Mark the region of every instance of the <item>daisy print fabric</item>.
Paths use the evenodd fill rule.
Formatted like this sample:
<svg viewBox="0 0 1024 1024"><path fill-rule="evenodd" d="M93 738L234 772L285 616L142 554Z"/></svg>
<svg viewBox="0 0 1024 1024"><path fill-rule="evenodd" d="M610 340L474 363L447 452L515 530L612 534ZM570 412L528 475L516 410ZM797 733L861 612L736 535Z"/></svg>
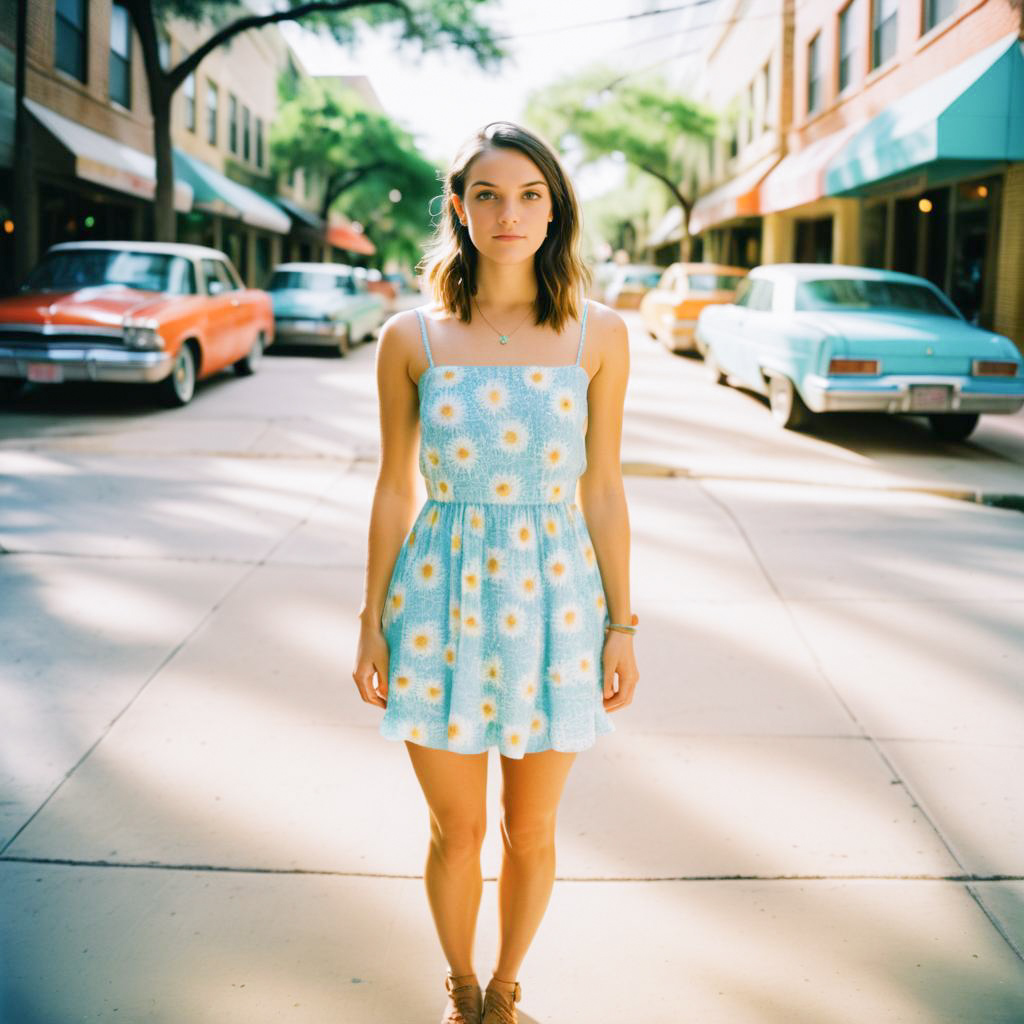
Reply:
<svg viewBox="0 0 1024 1024"><path fill-rule="evenodd" d="M513 759L540 750L582 751L615 728L602 703L601 658L607 617L605 596L591 538L574 498L578 477L584 471L588 376L581 363L586 321L586 305L576 363L558 366L434 366L422 313L417 309L429 365L419 381L421 422L420 468L429 493L396 558L381 620L389 648L388 699L379 730L382 737L465 753L481 753L492 746Z"/></svg>

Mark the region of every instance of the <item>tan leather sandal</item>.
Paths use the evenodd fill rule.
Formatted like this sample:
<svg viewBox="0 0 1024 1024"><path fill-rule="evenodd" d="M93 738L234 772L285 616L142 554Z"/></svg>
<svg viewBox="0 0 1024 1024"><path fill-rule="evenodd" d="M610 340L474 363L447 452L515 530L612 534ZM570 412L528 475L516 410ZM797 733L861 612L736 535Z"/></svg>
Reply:
<svg viewBox="0 0 1024 1024"><path fill-rule="evenodd" d="M445 987L449 997L440 1024L481 1024L482 1010L482 994L476 975L453 976L450 967L445 978Z"/></svg>
<svg viewBox="0 0 1024 1024"><path fill-rule="evenodd" d="M515 1004L521 1000L521 987L519 981L507 982L492 978L484 992L483 1001L483 1013L482 1024L518 1024L519 1018Z"/></svg>

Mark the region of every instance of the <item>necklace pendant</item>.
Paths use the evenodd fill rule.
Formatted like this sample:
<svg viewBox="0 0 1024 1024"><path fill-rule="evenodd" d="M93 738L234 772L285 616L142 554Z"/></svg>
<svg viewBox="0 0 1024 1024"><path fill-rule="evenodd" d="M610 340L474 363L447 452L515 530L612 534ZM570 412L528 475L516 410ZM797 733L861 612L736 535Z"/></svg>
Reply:
<svg viewBox="0 0 1024 1024"><path fill-rule="evenodd" d="M499 340L502 345L507 344L509 340L509 336L504 334L499 335Z"/></svg>

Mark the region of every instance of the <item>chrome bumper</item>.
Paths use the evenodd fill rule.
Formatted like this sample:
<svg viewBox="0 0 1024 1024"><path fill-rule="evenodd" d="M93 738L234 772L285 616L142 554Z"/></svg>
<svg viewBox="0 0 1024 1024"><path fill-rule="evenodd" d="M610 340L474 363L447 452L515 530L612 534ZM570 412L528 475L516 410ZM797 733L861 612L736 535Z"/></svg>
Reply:
<svg viewBox="0 0 1024 1024"><path fill-rule="evenodd" d="M1014 413L1024 407L1024 381L1018 379L1011 384L1018 390L1010 390L1009 381L1000 382L1003 390L984 390L979 379L966 377L890 378L872 382L871 388L853 388L819 376L806 377L800 394L813 412L832 412L855 411L923 415L949 413ZM943 408L912 408L911 403L911 385L918 386L941 386L949 389L949 403Z"/></svg>
<svg viewBox="0 0 1024 1024"><path fill-rule="evenodd" d="M100 346L46 346L0 345L0 377L23 379L29 379L29 364L45 364L60 368L61 381L103 381L127 383L149 383L161 381L171 373L174 359L165 351L148 351Z"/></svg>
<svg viewBox="0 0 1024 1024"><path fill-rule="evenodd" d="M345 336L348 327L343 323L331 321L297 320L275 320L275 343L290 343L309 345L322 345L337 346Z"/></svg>

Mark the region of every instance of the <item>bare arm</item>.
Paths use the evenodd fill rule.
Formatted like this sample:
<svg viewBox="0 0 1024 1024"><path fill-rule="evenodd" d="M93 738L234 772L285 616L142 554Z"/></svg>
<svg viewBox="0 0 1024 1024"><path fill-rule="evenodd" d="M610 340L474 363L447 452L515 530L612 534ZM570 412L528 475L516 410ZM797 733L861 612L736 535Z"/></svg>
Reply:
<svg viewBox="0 0 1024 1024"><path fill-rule="evenodd" d="M587 465L579 484L580 506L590 534L607 599L610 622L630 625L632 614L630 595L630 525L621 470L621 440L624 402L629 373L628 333L623 319L612 310L597 304L591 312L591 338L601 354L600 364L591 381L588 394ZM611 711L630 704L638 677L632 635L617 631L607 631L602 661L604 683L605 710ZM619 678L617 693L612 685L615 675Z"/></svg>
<svg viewBox="0 0 1024 1024"><path fill-rule="evenodd" d="M380 458L369 526L365 582L359 617L361 622L359 647L353 676L365 701L386 707L388 669L388 653L381 620L388 587L399 551L415 517L417 506L417 459L419 439L419 418L417 386L410 373L410 353L419 334L410 323L413 313L407 312L392 317L381 329L376 356L376 372L380 418ZM380 696L372 689L375 671Z"/></svg>

